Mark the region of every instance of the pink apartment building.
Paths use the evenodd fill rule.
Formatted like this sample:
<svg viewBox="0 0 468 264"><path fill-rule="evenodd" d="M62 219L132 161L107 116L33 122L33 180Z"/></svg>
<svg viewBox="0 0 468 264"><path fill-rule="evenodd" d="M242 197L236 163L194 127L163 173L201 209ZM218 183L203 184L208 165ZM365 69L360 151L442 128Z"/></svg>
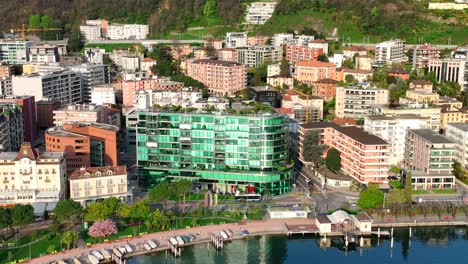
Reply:
<svg viewBox="0 0 468 264"><path fill-rule="evenodd" d="M335 148L340 152L341 160L341 170L345 173L361 183L381 183L387 181L389 166L389 157L390 145L384 140L376 136L369 134L362 129L354 126L342 126L329 122L315 122L301 125L299 131L300 135L299 144L299 159L304 163L308 163L304 160L303 153L303 141L307 132L317 130L320 132L320 144L324 144L329 148Z"/></svg>
<svg viewBox="0 0 468 264"><path fill-rule="evenodd" d="M218 59L222 61L227 61L236 62L238 61L237 56L237 50L233 48L224 48L217 51Z"/></svg>
<svg viewBox="0 0 468 264"><path fill-rule="evenodd" d="M223 61L206 59L200 60L188 60L186 63L186 69L187 75L198 81L202 82L208 89L210 93L221 96L232 96L236 93L246 88L247 82L247 70L246 66L236 62Z"/></svg>
<svg viewBox="0 0 468 264"><path fill-rule="evenodd" d="M136 91L147 90L153 90L174 91L178 91L185 87L183 83L171 81L167 78L150 78L148 79L122 81L116 86L120 86L122 91L123 103L124 106L133 106L134 94Z"/></svg>
<svg viewBox="0 0 468 264"><path fill-rule="evenodd" d="M296 64L296 72L294 77L300 82L307 83L305 84L311 85L319 80L328 78L329 79L335 79L336 81L337 76L336 69L336 65L332 63L316 61L301 61Z"/></svg>
<svg viewBox="0 0 468 264"><path fill-rule="evenodd" d="M293 45L286 45L286 58L290 63L294 64L300 61L316 61L321 54L324 54L324 50L321 48L313 48L305 46Z"/></svg>

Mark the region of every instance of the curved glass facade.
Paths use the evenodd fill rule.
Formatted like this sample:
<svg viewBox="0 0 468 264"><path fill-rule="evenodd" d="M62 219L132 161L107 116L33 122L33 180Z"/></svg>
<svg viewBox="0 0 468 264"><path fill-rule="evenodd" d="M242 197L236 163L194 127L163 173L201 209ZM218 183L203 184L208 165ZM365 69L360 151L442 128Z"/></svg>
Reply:
<svg viewBox="0 0 468 264"><path fill-rule="evenodd" d="M284 123L284 117L279 115L247 116L235 115L168 113L144 111L138 113L137 134L137 141L138 165L140 178L150 184L170 178L184 178L208 185L209 188L217 189L223 192L230 192L250 186L254 186L256 192L267 193L274 195L283 194L291 191L292 179L292 163L289 156L288 129Z"/></svg>

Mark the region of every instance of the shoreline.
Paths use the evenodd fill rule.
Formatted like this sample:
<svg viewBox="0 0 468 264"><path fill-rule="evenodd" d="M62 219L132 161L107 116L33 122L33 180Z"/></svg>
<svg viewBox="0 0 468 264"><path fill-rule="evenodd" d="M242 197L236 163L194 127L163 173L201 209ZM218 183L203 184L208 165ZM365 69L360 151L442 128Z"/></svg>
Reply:
<svg viewBox="0 0 468 264"><path fill-rule="evenodd" d="M181 235L196 234L196 240L181 247L203 244L211 244L210 234L219 232L221 230L229 229L233 231L233 237L229 241L239 240L250 237L270 235L281 235L288 236L288 230L287 225L310 225L315 223L315 219L311 218L304 219L281 219L253 221L246 222L204 226L182 229L157 232L129 238L94 244L83 248L76 248L69 250L28 260L22 263L44 263L44 264L66 259L72 259L76 257L81 259L94 250L110 249L127 244L132 245L134 252L130 254L125 254L124 259L147 254L169 250L168 238L172 236ZM447 221L443 222L411 222L373 223L373 228L393 228L426 227L468 227L468 221ZM145 250L142 246L149 238L158 242L158 247L150 251ZM247 230L250 234L242 236L240 230Z"/></svg>

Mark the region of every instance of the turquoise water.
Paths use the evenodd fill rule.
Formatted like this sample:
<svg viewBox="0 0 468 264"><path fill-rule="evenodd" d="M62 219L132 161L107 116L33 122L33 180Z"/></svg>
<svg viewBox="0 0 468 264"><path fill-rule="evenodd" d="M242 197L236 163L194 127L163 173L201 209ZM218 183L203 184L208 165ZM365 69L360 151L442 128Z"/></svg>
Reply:
<svg viewBox="0 0 468 264"><path fill-rule="evenodd" d="M245 263L259 264L302 263L325 263L329 264L342 263L352 264L357 263L361 264L404 263L426 264L433 263L452 264L459 263L468 264L468 228L418 228L413 230L413 237L409 239L409 229L395 229L394 236L394 246L392 251L390 240L373 238L368 241L371 245L361 248L357 245L350 244L347 251L344 246L344 242L339 238L326 241L327 247L321 247L320 239L312 236L288 238L284 236L272 236L254 237L229 243L221 250L217 251L206 245L198 245L184 248L181 257L176 259L169 254L162 252L152 255L139 256L128 260L127 264L146 263L176 263L213 264L224 263L230 264Z"/></svg>

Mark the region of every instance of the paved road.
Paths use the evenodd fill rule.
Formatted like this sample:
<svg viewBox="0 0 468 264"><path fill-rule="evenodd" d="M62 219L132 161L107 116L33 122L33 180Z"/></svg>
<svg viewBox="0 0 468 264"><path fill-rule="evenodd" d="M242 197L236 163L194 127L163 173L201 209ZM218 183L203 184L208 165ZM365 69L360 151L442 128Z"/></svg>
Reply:
<svg viewBox="0 0 468 264"><path fill-rule="evenodd" d="M192 40L188 40L168 39L147 39L145 40L95 40L89 41L85 44L116 44L120 43L131 44L154 45L159 44L169 44L174 43L183 44L202 43L205 41L201 39Z"/></svg>
<svg viewBox="0 0 468 264"><path fill-rule="evenodd" d="M365 43L350 43L344 42L341 44L346 45L362 46L365 47L373 48L377 45L375 44L369 43L363 44ZM453 49L458 47L457 45L453 45L437 44L431 44L434 46L443 49ZM407 44L404 46L408 49L409 48L413 48L421 45L419 44Z"/></svg>

